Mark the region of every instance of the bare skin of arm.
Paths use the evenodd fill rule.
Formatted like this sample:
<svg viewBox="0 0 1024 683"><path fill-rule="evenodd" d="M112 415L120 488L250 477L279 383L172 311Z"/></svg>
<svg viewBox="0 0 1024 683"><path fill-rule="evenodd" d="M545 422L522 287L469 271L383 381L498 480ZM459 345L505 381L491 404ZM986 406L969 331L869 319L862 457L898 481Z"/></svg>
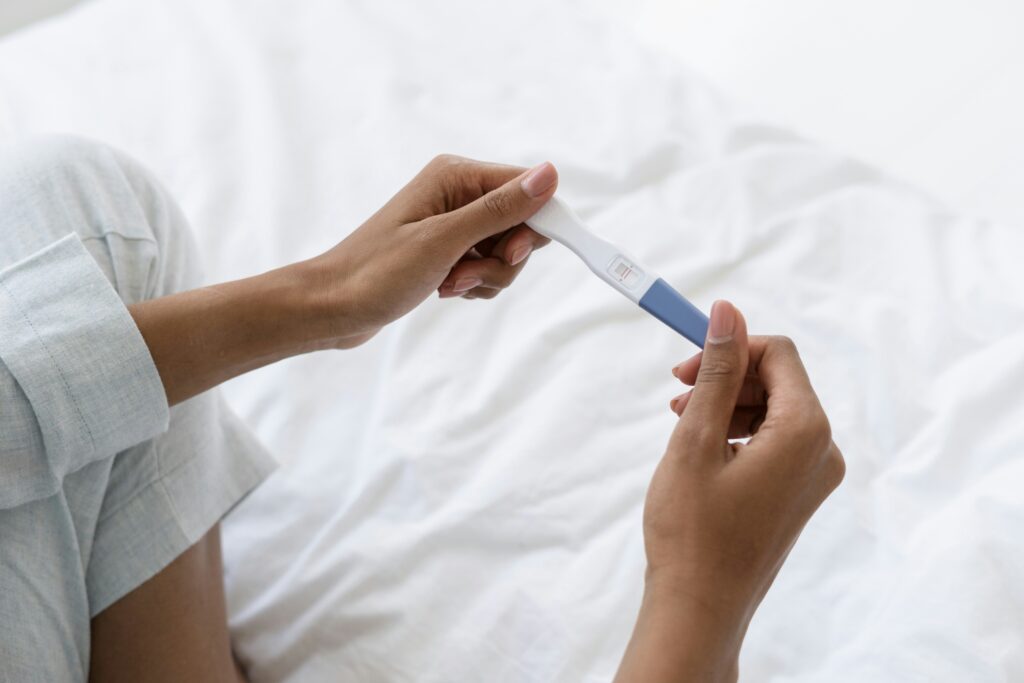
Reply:
<svg viewBox="0 0 1024 683"><path fill-rule="evenodd" d="M749 622L809 518L843 478L846 464L832 439L829 424L792 342L784 337L748 337L744 317L728 302L718 301L713 308L705 351L676 367L673 374L694 389L672 400L671 408L681 416L649 488L644 514L644 535L648 563L645 590L634 633L618 672L616 683L688 681L713 683L737 681L739 653ZM750 437L746 444L729 442Z"/></svg>
<svg viewBox="0 0 1024 683"><path fill-rule="evenodd" d="M436 290L441 297L492 298L515 279L531 251L548 242L521 223L554 194L558 175L549 163L532 170L443 156L433 161L376 214L331 251L306 261L249 278L134 304L129 309L150 351L172 406L240 374L287 357L320 349L353 347L369 339L383 326L405 314ZM91 625L90 682L97 683L244 681L244 674L233 658L227 623L218 526L163 570L95 617Z"/></svg>
<svg viewBox="0 0 1024 683"><path fill-rule="evenodd" d="M522 224L554 194L558 175L549 163L529 170L444 156L433 161L379 211L335 248L312 259L249 278L133 304L129 309L150 350L172 405L255 368L295 355L328 348L349 348L365 342L384 326L407 313L436 291L443 297L493 298L513 281L532 251L549 241Z"/></svg>
<svg viewBox="0 0 1024 683"><path fill-rule="evenodd" d="M648 562L644 601L616 681L735 681L738 653L749 621L807 519L842 478L843 462L792 343L778 338L747 338L744 318L728 303L719 302L712 311L711 338L704 353L677 367L677 377L696 388L672 403L681 417L649 490L644 525ZM257 276L136 304L129 309L146 341L172 406L247 371L299 353L360 345L436 291L441 297L492 298L513 282L530 252L548 242L522 224L555 192L557 176L549 163L527 170L440 156L354 233L324 255ZM91 682L100 683L140 680L240 681L228 639L217 528L174 563L94 619ZM203 595L199 609L174 611L184 596ZM754 435L748 445L734 445L728 440Z"/></svg>

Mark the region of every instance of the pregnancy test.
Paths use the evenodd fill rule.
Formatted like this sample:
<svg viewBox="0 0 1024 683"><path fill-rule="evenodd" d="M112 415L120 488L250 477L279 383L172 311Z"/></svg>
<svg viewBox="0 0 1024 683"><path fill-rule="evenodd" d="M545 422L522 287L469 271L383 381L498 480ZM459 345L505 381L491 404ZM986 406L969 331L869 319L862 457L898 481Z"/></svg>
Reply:
<svg viewBox="0 0 1024 683"><path fill-rule="evenodd" d="M558 196L553 196L541 209L524 222L535 231L562 244L579 256L596 275L637 305L699 347L703 348L708 328L708 317L651 270L621 249L594 234L570 208Z"/></svg>

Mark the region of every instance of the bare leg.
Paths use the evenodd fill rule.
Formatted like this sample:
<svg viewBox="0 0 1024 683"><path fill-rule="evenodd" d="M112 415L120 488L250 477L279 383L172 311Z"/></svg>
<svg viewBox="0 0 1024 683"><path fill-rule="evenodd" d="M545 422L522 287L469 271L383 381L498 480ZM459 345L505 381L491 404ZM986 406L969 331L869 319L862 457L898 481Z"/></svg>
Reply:
<svg viewBox="0 0 1024 683"><path fill-rule="evenodd" d="M217 519L270 472L272 464L257 442L214 392L208 392L172 408L164 432L115 455L125 444L92 440L95 447L80 463L65 455L56 464L28 467L32 497L0 511L0 625L0 680L95 681L237 681L226 624ZM150 172L118 151L86 140L58 137L29 141L0 149L0 218L0 266L4 269L49 247L72 231L126 305L196 289L203 284L196 251L182 211ZM40 428L35 446L49 447L20 381L5 371L0 380L0 414L20 419L32 437L32 425ZM4 433L2 450L18 449L23 442ZM138 538L138 528L152 529L159 539ZM139 586L158 566L164 569ZM13 482L21 476L16 459ZM188 549L188 539L201 539Z"/></svg>
<svg viewBox="0 0 1024 683"><path fill-rule="evenodd" d="M189 681L199 683L244 682L245 678L232 655L226 615L219 530L219 524L163 570L92 619L90 683L133 683L144 680L154 683Z"/></svg>

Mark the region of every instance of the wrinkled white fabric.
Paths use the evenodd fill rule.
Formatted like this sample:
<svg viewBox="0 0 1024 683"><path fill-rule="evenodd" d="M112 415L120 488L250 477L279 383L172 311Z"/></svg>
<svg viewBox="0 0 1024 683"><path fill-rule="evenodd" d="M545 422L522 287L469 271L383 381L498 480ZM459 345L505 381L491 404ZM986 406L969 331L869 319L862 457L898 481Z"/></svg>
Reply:
<svg viewBox="0 0 1024 683"><path fill-rule="evenodd" d="M719 296L736 301L756 333L787 333L797 341L848 461L848 479L807 528L751 626L741 663L744 681L1011 681L1024 677L1024 552L1022 548L1024 383L1024 235L947 212L941 203L877 171L736 111L693 75L645 50L578 4L529 0L496 9L485 3L380 3L96 0L78 12L0 43L0 136L63 128L107 139L143 158L166 179L192 220L213 276L226 279L306 257L336 242L373 212L435 153L450 152L526 165L551 158L562 173L561 193L594 228L645 260L705 310ZM254 681L597 681L611 678L639 603L643 563L640 516L645 488L674 422L666 404L679 390L668 369L694 349L599 282L567 251L554 245L535 255L515 286L493 302L430 301L359 350L297 358L228 384L226 395L286 465L230 518L225 530L231 622L236 646Z"/></svg>

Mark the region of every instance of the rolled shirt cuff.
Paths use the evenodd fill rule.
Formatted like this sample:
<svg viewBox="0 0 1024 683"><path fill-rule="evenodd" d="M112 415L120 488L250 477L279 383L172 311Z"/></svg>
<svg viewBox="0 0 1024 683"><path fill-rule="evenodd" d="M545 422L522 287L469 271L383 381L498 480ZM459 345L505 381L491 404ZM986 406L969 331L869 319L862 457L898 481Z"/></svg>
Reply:
<svg viewBox="0 0 1024 683"><path fill-rule="evenodd" d="M144 340L122 300L76 234L71 234L0 272L0 358L29 401L38 424L51 473L57 480L97 459L108 457L168 429L169 409L161 380Z"/></svg>

